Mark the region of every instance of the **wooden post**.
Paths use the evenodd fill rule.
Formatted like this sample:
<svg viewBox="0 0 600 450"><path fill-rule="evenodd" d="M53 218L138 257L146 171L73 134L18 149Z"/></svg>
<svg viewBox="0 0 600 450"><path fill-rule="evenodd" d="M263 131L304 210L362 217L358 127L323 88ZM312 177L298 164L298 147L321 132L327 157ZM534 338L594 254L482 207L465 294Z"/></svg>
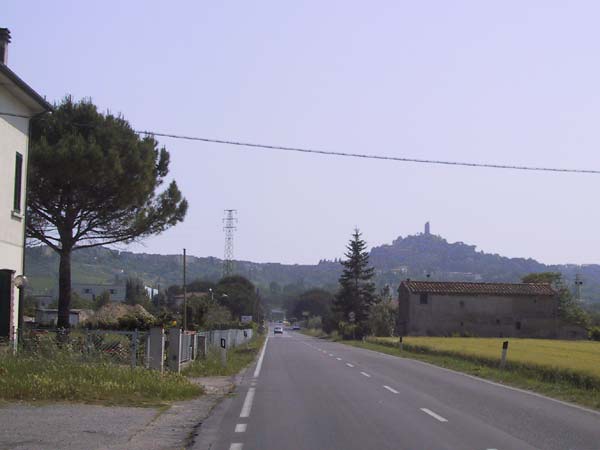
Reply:
<svg viewBox="0 0 600 450"><path fill-rule="evenodd" d="M132 369L133 368L137 365L137 355L139 347L139 333L137 329L136 328L131 336L130 350L131 364Z"/></svg>
<svg viewBox="0 0 600 450"><path fill-rule="evenodd" d="M403 337L401 336L399 336L399 348L402 353L403 350Z"/></svg>
<svg viewBox="0 0 600 450"><path fill-rule="evenodd" d="M505 341L503 342L501 360L500 365L500 369L504 369L506 362L507 353L509 341Z"/></svg>

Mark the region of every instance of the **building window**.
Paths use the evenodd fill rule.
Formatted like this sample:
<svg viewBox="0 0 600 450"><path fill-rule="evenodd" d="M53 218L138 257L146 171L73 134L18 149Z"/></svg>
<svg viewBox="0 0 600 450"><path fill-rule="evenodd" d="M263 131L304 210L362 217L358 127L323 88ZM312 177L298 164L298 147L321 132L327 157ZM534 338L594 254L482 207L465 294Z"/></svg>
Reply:
<svg viewBox="0 0 600 450"><path fill-rule="evenodd" d="M111 294L115 294L115 289L109 289L109 293Z"/></svg>
<svg viewBox="0 0 600 450"><path fill-rule="evenodd" d="M21 212L22 174L23 158L22 154L17 152L16 155L15 169L14 190L14 197L13 210L16 212Z"/></svg>
<svg viewBox="0 0 600 450"><path fill-rule="evenodd" d="M500 325L500 319L496 319L496 325Z"/></svg>
<svg viewBox="0 0 600 450"><path fill-rule="evenodd" d="M87 294L91 293L91 289L89 288L85 288L84 291L85 294Z"/></svg>
<svg viewBox="0 0 600 450"><path fill-rule="evenodd" d="M428 304L428 294L426 293L421 293L420 296L420 304Z"/></svg>
<svg viewBox="0 0 600 450"><path fill-rule="evenodd" d="M459 303L460 308L464 308L465 306L464 300L463 302L462 299Z"/></svg>
<svg viewBox="0 0 600 450"><path fill-rule="evenodd" d="M516 329L519 330L521 329L521 322L519 321L518 320L515 324Z"/></svg>

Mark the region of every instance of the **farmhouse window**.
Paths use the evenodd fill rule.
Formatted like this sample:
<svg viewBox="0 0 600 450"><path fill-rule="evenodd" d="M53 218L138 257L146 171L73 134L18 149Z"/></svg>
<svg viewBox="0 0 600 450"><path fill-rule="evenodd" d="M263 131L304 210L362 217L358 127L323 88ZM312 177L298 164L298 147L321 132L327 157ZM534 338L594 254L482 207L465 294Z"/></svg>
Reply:
<svg viewBox="0 0 600 450"><path fill-rule="evenodd" d="M516 329L519 330L521 329L521 322L519 321L518 320L515 324Z"/></svg>
<svg viewBox="0 0 600 450"><path fill-rule="evenodd" d="M459 302L460 308L464 308L465 306L465 305L464 301L461 301Z"/></svg>
<svg viewBox="0 0 600 450"><path fill-rule="evenodd" d="M420 296L420 304L428 304L428 294L426 293L421 293Z"/></svg>
<svg viewBox="0 0 600 450"><path fill-rule="evenodd" d="M23 159L23 155L17 152L16 155L15 167L14 190L14 195L13 210L16 212L21 212L22 183L22 173Z"/></svg>

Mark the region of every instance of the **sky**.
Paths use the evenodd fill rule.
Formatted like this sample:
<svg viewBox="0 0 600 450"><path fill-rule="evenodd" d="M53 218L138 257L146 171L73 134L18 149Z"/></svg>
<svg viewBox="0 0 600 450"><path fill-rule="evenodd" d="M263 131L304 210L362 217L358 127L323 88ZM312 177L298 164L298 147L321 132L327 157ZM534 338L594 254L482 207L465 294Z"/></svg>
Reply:
<svg viewBox="0 0 600 450"><path fill-rule="evenodd" d="M593 1L369 1L171 1L3 1L1 26L12 30L8 65L52 103L71 93L75 98L90 97L101 109L123 114L135 129L270 144L391 156L600 170L600 27L600 3ZM354 228L359 227L370 247L393 242L395 238L421 232L426 221L431 221L432 232L450 240L477 245L479 250L514 257L531 257L546 263L600 263L600 210L596 202L600 175L542 173L466 168L276 152L160 138L171 155L171 173L190 205L186 221L160 235L123 249L139 252L173 254L185 247L191 256L224 256L223 209L237 209L239 221L235 237L235 258L260 262L312 263L341 256Z"/></svg>

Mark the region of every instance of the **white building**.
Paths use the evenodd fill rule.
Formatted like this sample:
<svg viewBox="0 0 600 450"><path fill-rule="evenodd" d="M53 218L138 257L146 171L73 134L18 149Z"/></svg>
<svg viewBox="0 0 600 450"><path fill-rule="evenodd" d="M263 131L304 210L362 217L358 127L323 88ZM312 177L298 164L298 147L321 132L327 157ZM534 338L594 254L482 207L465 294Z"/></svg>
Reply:
<svg viewBox="0 0 600 450"><path fill-rule="evenodd" d="M94 301L105 292L108 293L112 302L124 302L126 298L126 285L100 284L84 284L78 283L72 285L72 292L77 294L81 298Z"/></svg>
<svg viewBox="0 0 600 450"><path fill-rule="evenodd" d="M28 140L30 119L51 109L50 105L7 66L8 45L10 41L10 31L5 28L0 28L0 341L8 339L15 343L18 325L19 291L15 283L15 278L24 273L24 245L26 200L25 195L28 158Z"/></svg>

